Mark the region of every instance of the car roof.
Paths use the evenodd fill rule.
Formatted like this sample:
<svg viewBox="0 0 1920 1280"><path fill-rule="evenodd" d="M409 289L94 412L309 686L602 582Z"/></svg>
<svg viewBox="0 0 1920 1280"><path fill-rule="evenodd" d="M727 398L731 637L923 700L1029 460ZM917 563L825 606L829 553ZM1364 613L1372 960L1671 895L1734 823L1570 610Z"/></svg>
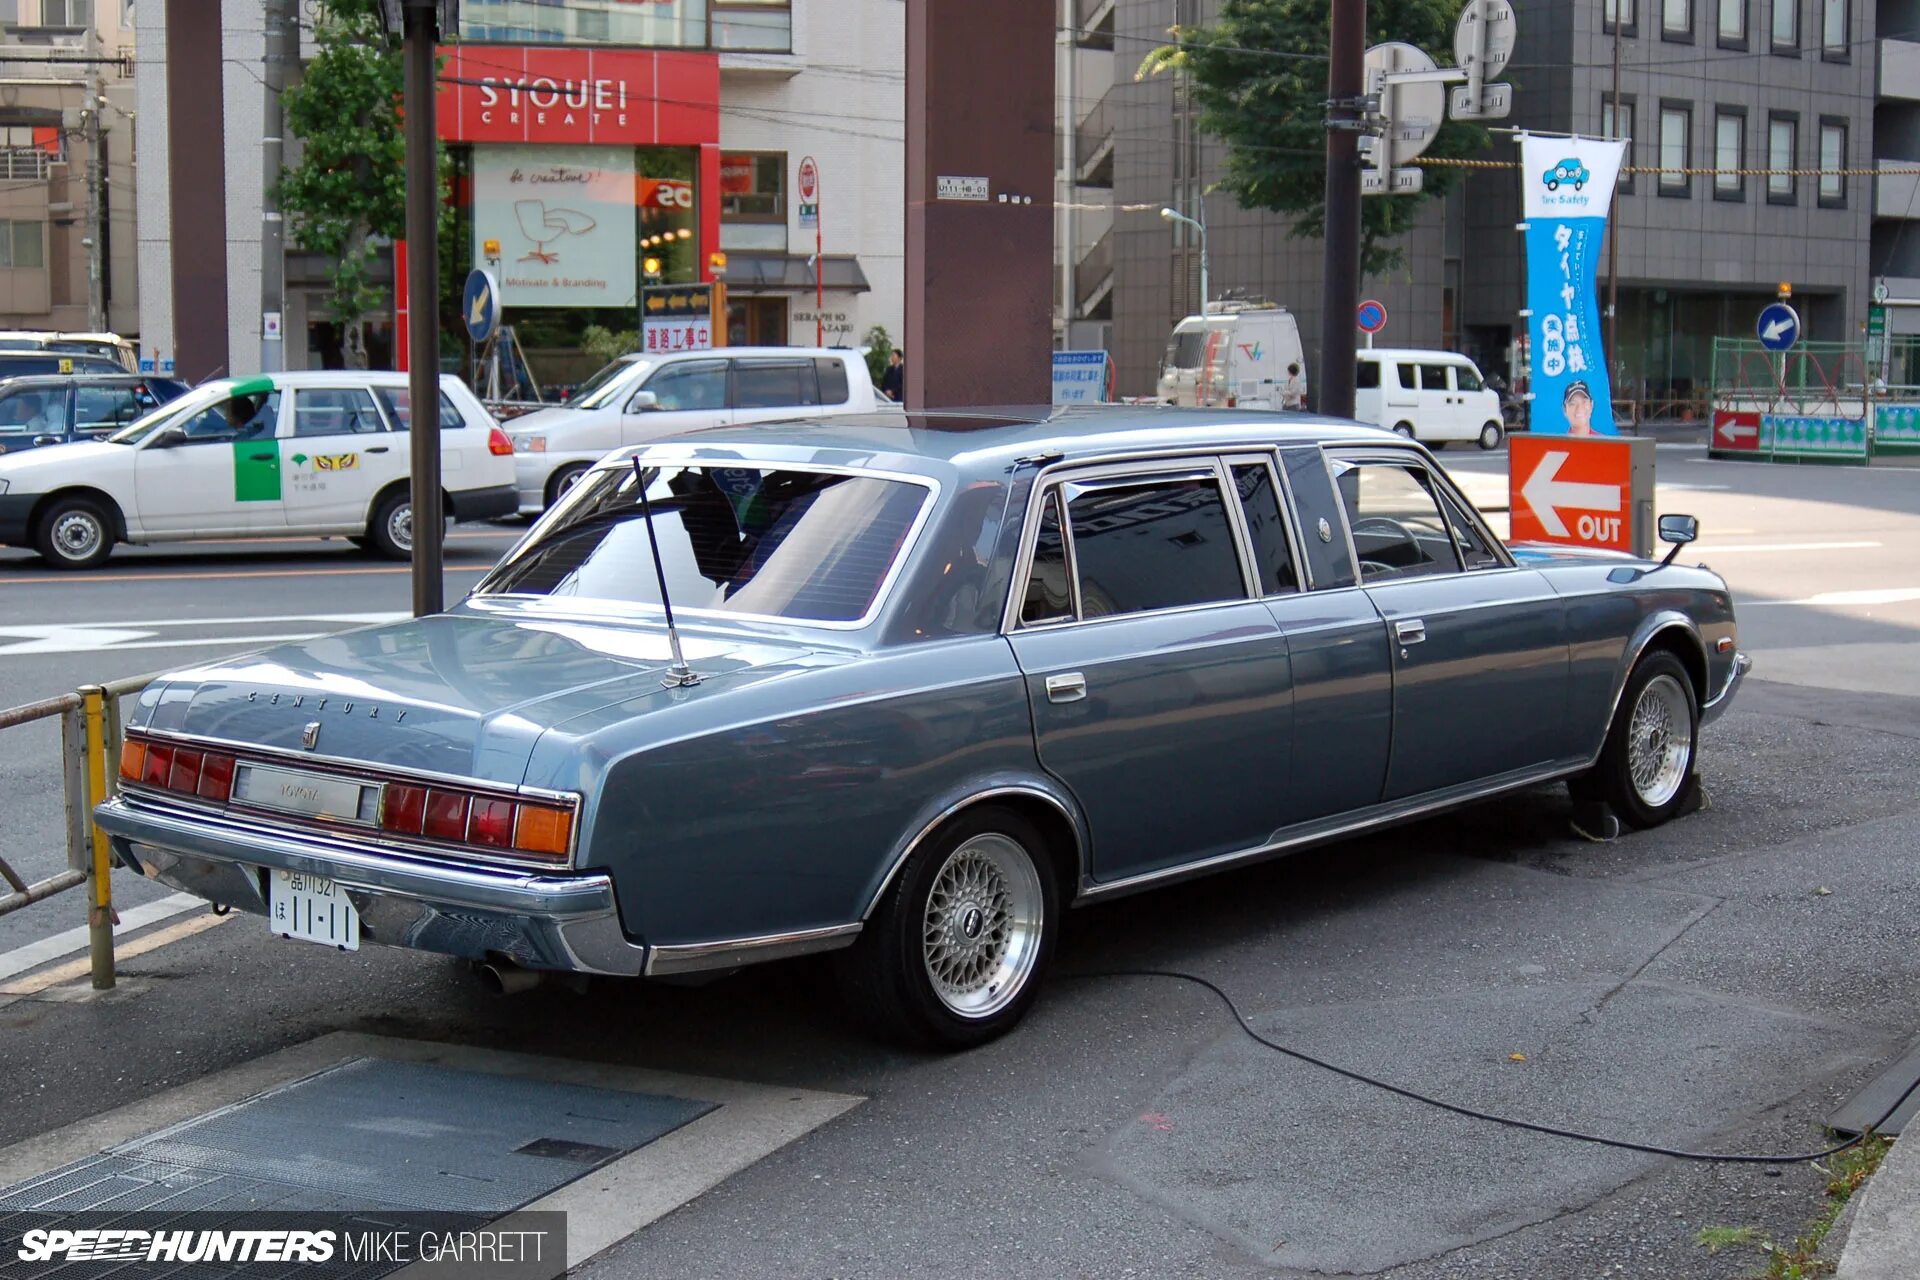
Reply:
<svg viewBox="0 0 1920 1280"><path fill-rule="evenodd" d="M1265 449L1277 444L1378 443L1390 434L1378 427L1302 413L1112 405L1080 406L997 407L926 413L879 412L697 429L662 437L645 448L716 448L731 456L799 463L811 460L853 467L986 476L1003 474L1018 463L1036 460L1069 462L1149 449Z"/></svg>
<svg viewBox="0 0 1920 1280"><path fill-rule="evenodd" d="M246 383L269 379L276 387L293 388L305 386L372 385L407 386L410 378L408 373L389 370L353 370L338 369L290 371L231 376L220 380L229 383ZM458 375L442 372L436 376L443 385L450 381L459 381Z"/></svg>
<svg viewBox="0 0 1920 1280"><path fill-rule="evenodd" d="M763 357L804 358L830 356L856 357L858 352L850 348L799 346L733 346L661 353L631 352L634 359L686 359L740 357Z"/></svg>
<svg viewBox="0 0 1920 1280"><path fill-rule="evenodd" d="M1356 353L1359 359L1409 359L1430 362L1437 360L1451 360L1471 363L1471 358L1464 353L1437 349L1387 348L1363 348Z"/></svg>

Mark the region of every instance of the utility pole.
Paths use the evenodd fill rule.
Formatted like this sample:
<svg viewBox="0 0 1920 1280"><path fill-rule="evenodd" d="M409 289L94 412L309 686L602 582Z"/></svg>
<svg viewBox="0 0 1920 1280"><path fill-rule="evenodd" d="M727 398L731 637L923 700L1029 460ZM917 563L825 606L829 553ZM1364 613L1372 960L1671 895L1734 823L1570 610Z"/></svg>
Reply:
<svg viewBox="0 0 1920 1280"><path fill-rule="evenodd" d="M1358 102L1365 89L1366 0L1332 0L1329 78L1329 115L1326 156L1323 308L1320 376L1316 380L1320 413L1351 418L1355 408L1356 324L1360 279L1359 262L1361 179L1358 157L1358 139L1362 113Z"/></svg>
<svg viewBox="0 0 1920 1280"><path fill-rule="evenodd" d="M1606 309L1606 353L1609 361L1617 359L1617 300L1618 244L1621 215L1624 211L1615 191L1614 196L1614 214L1608 220L1608 297ZM1624 16L1622 0L1610 0L1614 7L1611 98L1613 127L1610 133L1615 139L1627 136L1621 125L1621 27Z"/></svg>
<svg viewBox="0 0 1920 1280"><path fill-rule="evenodd" d="M89 70L86 83L88 99L83 112L83 135L87 158L87 234L85 243L88 248L88 325L91 332L105 332L108 328L105 305L105 162L101 118L106 101L103 77L97 59Z"/></svg>
<svg viewBox="0 0 1920 1280"><path fill-rule="evenodd" d="M297 0L265 0L263 74L264 89L261 295L262 327L260 365L263 372L275 372L284 368L283 335L285 259L284 252L284 222L277 189L284 167L282 95L287 85L288 69L298 57Z"/></svg>

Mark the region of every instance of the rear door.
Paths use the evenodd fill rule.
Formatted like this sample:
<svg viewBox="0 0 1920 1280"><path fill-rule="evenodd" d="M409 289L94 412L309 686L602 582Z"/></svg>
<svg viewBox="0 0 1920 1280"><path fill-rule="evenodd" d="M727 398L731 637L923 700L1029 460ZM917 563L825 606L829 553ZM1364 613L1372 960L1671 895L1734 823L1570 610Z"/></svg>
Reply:
<svg viewBox="0 0 1920 1280"><path fill-rule="evenodd" d="M69 438L70 414L70 393L68 383L44 382L16 382L10 385L0 383L0 453L19 451L63 442Z"/></svg>
<svg viewBox="0 0 1920 1280"><path fill-rule="evenodd" d="M1407 422L1419 434L1422 407L1420 395L1419 370L1416 362L1402 360L1382 361L1381 370L1381 383L1385 409L1380 424L1391 428Z"/></svg>
<svg viewBox="0 0 1920 1280"><path fill-rule="evenodd" d="M1242 551L1236 504L1220 463L1209 458L1082 469L1049 478L1028 521L1024 587L1010 623L1009 639L1026 677L1041 764L1073 790L1089 821L1094 879L1106 883L1264 845L1279 823L1286 777L1289 682L1286 644L1265 605L1254 594L1252 570Z"/></svg>
<svg viewBox="0 0 1920 1280"><path fill-rule="evenodd" d="M1444 441L1466 438L1471 433L1466 430L1461 409L1455 392L1452 366L1443 362L1426 362L1419 367L1421 416L1418 433L1422 438Z"/></svg>
<svg viewBox="0 0 1920 1280"><path fill-rule="evenodd" d="M797 357L736 357L730 361L731 375L730 404L734 423L753 423L818 413L822 401L815 358Z"/></svg>
<svg viewBox="0 0 1920 1280"><path fill-rule="evenodd" d="M621 420L621 444L632 446L680 431L729 424L733 419L727 400L727 360L721 357L671 361L654 370L634 393L630 393ZM648 392L654 399L653 407L643 409L636 398L637 392Z"/></svg>
<svg viewBox="0 0 1920 1280"><path fill-rule="evenodd" d="M329 387L302 386L292 390L291 424L281 448L285 481L284 514L288 529L309 532L363 529L379 481L388 474L405 474L407 459L405 441L391 433L369 387L337 384Z"/></svg>

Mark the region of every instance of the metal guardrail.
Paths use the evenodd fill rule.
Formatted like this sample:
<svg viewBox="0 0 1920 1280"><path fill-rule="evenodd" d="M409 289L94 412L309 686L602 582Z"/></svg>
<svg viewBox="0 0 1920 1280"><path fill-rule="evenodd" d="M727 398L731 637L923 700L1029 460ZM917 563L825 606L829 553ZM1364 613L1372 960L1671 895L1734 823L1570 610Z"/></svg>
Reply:
<svg viewBox="0 0 1920 1280"><path fill-rule="evenodd" d="M113 926L119 921L112 902L112 851L105 833L92 820L93 807L112 795L118 771L111 763L118 758L121 735L119 698L138 692L152 681L148 675L80 688L77 692L0 710L0 730L58 717L61 728L60 754L68 864L67 869L29 884L0 853L0 876L10 891L0 899L0 915L5 915L74 888L87 888L91 972L93 988L103 990L115 986Z"/></svg>

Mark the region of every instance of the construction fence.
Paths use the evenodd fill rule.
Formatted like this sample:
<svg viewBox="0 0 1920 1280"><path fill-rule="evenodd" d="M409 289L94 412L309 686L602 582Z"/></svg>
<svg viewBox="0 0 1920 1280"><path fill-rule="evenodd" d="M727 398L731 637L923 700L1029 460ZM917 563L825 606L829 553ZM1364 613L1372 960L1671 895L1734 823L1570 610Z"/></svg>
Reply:
<svg viewBox="0 0 1920 1280"><path fill-rule="evenodd" d="M1819 462L1864 465L1875 460L1920 454L1920 336L1881 337L1873 343L1801 343L1784 352L1768 351L1755 339L1719 338L1714 345L1709 451L1716 456L1786 462Z"/></svg>

